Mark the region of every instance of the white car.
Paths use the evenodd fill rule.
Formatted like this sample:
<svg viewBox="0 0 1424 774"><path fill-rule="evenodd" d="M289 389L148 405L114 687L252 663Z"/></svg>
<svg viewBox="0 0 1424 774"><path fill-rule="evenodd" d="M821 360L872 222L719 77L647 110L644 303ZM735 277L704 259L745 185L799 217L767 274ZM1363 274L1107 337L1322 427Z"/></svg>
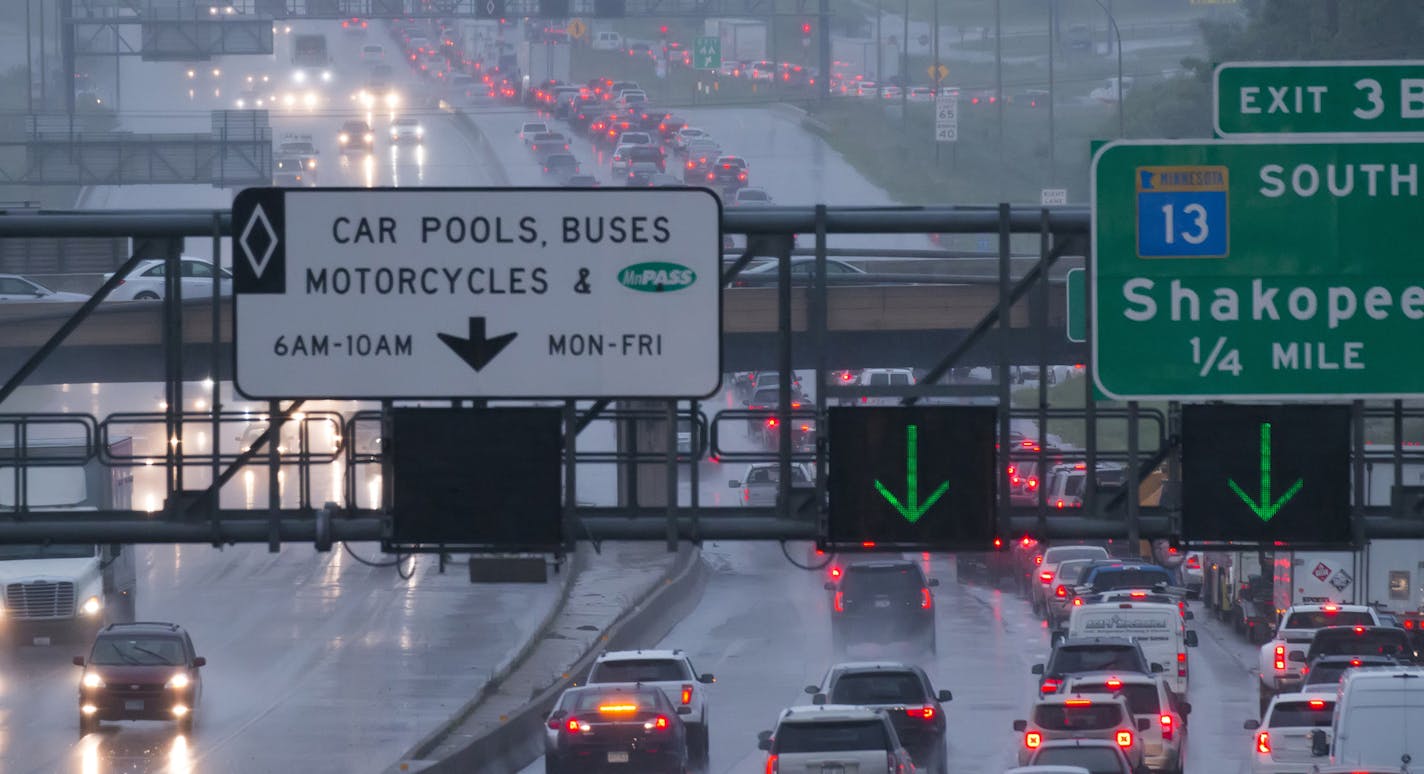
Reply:
<svg viewBox="0 0 1424 774"><path fill-rule="evenodd" d="M418 119L410 117L402 117L394 120L390 126L390 137L392 142L396 144L409 143L423 143L424 128Z"/></svg>
<svg viewBox="0 0 1424 774"><path fill-rule="evenodd" d="M647 132L639 131L626 131L619 135L616 146L653 146L656 144L651 134Z"/></svg>
<svg viewBox="0 0 1424 774"><path fill-rule="evenodd" d="M594 663L585 682L588 686L603 683L638 683L660 689L672 704L686 727L689 758L704 762L708 759L709 741L708 686L716 681L710 673L698 674L686 653L680 650L638 650L634 651L610 651L600 655Z"/></svg>
<svg viewBox="0 0 1424 774"><path fill-rule="evenodd" d="M1014 720L1013 729L1023 735L1018 752L1018 765L1028 766L1041 746L1050 741L1092 739L1114 744L1125 754L1135 769L1143 764L1145 748L1140 734L1145 724L1132 713L1125 698L1115 694L1087 696L1075 694L1059 693L1041 697L1032 705L1029 719Z"/></svg>
<svg viewBox="0 0 1424 774"><path fill-rule="evenodd" d="M1289 651L1308 649L1316 630L1328 626L1379 626L1380 621L1374 609L1368 606L1325 603L1327 604L1296 605L1289 608L1282 615L1273 639L1261 646L1259 653L1259 705L1263 714L1272 696L1298 690L1304 679L1304 663L1289 661Z"/></svg>
<svg viewBox="0 0 1424 774"><path fill-rule="evenodd" d="M772 198L762 187L749 187L739 189L725 201L727 206L738 206L742 207L751 206L769 206L774 203Z"/></svg>
<svg viewBox="0 0 1424 774"><path fill-rule="evenodd" d="M163 259L150 259L142 262L120 283L108 297L109 300L155 300L164 298L166 265ZM209 260L185 256L180 259L182 297L186 299L210 297L214 278L214 266ZM232 292L232 275L227 268L217 267L219 291L222 296L230 296ZM105 274L105 280L113 274Z"/></svg>
<svg viewBox="0 0 1424 774"><path fill-rule="evenodd" d="M909 774L917 770L910 756L903 746L887 714L883 711L858 706L826 704L792 707L782 710L774 730L759 733L759 749L768 753L766 772L890 772L894 774Z"/></svg>
<svg viewBox="0 0 1424 774"><path fill-rule="evenodd" d="M910 102L933 102L935 99L935 93L933 89L929 87L911 87L906 95L906 99Z"/></svg>
<svg viewBox="0 0 1424 774"><path fill-rule="evenodd" d="M538 134L551 132L548 124L544 122L527 122L522 124L521 128L518 133L520 140L526 144L532 142L534 136Z"/></svg>
<svg viewBox="0 0 1424 774"><path fill-rule="evenodd" d="M1076 674L1067 679L1064 692L1085 696L1104 695L1120 695L1125 699L1133 715L1140 720L1147 720L1147 728L1137 731L1144 747L1144 763L1150 770L1172 774L1181 774L1185 767L1187 719L1192 706L1170 691L1163 677L1125 672L1121 673L1099 672Z"/></svg>
<svg viewBox="0 0 1424 774"><path fill-rule="evenodd" d="M615 148L611 158L611 175L614 180L621 180L625 178L629 170L629 155L628 151L637 146L633 145L620 144Z"/></svg>
<svg viewBox="0 0 1424 774"><path fill-rule="evenodd" d="M29 303L42 302L81 303L88 300L90 296L79 293L54 291L32 280L13 274L0 274L0 303Z"/></svg>
<svg viewBox="0 0 1424 774"><path fill-rule="evenodd" d="M696 139L710 139L711 135L703 129L695 127L684 127L673 134L672 143L675 151L684 154L690 141Z"/></svg>
<svg viewBox="0 0 1424 774"><path fill-rule="evenodd" d="M775 463L749 464L742 481L733 480L728 482L730 489L741 489L740 497L743 506L772 506L776 504L779 487L779 465ZM805 463L791 463L791 481L793 487L811 487L814 483L814 478Z"/></svg>
<svg viewBox="0 0 1424 774"><path fill-rule="evenodd" d="M912 370L908 368L872 368L862 370L859 376L858 385L865 387L907 387L915 385L916 381ZM894 405L899 403L901 398L893 396L883 396L862 396L859 400L860 405Z"/></svg>
<svg viewBox="0 0 1424 774"><path fill-rule="evenodd" d="M1261 720L1250 719L1244 722L1244 728L1252 733L1250 767L1251 774L1283 774L1309 770L1311 766L1325 762L1312 755L1311 734L1316 730L1322 730L1329 737L1332 733L1332 726L1337 695L1336 689L1325 691L1312 691L1279 695L1271 700Z"/></svg>

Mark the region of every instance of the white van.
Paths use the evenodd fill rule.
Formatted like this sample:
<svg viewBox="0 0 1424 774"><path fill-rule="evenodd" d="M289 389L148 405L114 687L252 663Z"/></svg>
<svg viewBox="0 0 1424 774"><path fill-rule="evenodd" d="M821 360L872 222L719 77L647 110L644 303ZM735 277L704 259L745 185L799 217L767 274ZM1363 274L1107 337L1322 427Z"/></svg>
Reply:
<svg viewBox="0 0 1424 774"><path fill-rule="evenodd" d="M1349 670L1342 680L1336 704L1331 738L1327 744L1331 764L1405 771L1417 771L1408 764L1415 759L1424 761L1424 669L1412 667ZM1323 734L1314 735L1312 752L1319 758L1326 754L1327 743Z"/></svg>
<svg viewBox="0 0 1424 774"><path fill-rule="evenodd" d="M618 32L610 31L598 31L593 33L591 47L595 50L621 50L623 47L623 40L621 36Z"/></svg>
<svg viewBox="0 0 1424 774"><path fill-rule="evenodd" d="M1197 645L1196 632L1186 630L1182 613L1176 605L1156 602L1109 602L1074 607L1069 618L1068 637L1124 637L1138 642L1149 662L1161 665L1163 677L1171 691L1180 696L1185 696L1188 685L1188 667L1187 648Z"/></svg>

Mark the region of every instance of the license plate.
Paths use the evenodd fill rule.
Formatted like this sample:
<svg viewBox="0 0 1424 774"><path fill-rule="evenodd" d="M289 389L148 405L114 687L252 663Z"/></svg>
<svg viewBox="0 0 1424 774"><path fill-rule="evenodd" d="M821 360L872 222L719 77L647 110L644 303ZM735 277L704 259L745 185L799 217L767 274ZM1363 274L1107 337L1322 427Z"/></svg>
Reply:
<svg viewBox="0 0 1424 774"><path fill-rule="evenodd" d="M880 600L876 600L873 605L877 608L887 608L891 606L891 601L887 599ZM827 774L831 773L827 770Z"/></svg>
<svg viewBox="0 0 1424 774"><path fill-rule="evenodd" d="M616 752L609 752L607 755L607 763L629 763L629 753L625 751L618 751Z"/></svg>
<svg viewBox="0 0 1424 774"><path fill-rule="evenodd" d="M821 774L845 774L845 768L841 765L823 765L821 769Z"/></svg>
<svg viewBox="0 0 1424 774"><path fill-rule="evenodd" d="M126 711L142 711L144 708L144 702L141 700L126 700L124 703L124 707Z"/></svg>

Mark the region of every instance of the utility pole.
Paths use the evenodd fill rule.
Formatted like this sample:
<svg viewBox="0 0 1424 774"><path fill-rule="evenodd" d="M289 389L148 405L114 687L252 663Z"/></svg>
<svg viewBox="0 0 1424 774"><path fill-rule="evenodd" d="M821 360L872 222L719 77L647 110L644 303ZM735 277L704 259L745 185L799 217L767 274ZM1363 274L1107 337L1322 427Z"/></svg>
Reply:
<svg viewBox="0 0 1424 774"><path fill-rule="evenodd" d="M25 25L26 29L25 36L26 64L25 68L26 86L26 97L27 113L34 114L33 95L34 88L33 69L31 20L32 0L25 0Z"/></svg>
<svg viewBox="0 0 1424 774"><path fill-rule="evenodd" d="M817 32L819 49L818 54L818 65L819 79L816 90L820 102L824 105L829 97L829 86L832 68L831 45L829 24L830 18L830 0L819 0L818 17L819 28Z"/></svg>
<svg viewBox="0 0 1424 774"><path fill-rule="evenodd" d="M939 0L933 0L932 5L932 54L931 69L933 74L930 80L935 99L937 100L943 81L941 77L939 68L940 64L939 41L940 37L939 10ZM934 143L937 166L940 159L940 144L936 138Z"/></svg>
<svg viewBox="0 0 1424 774"><path fill-rule="evenodd" d="M1055 82L1055 50L1057 22L1057 0L1049 0L1048 61L1049 75L1048 116L1049 154L1049 179L1050 185L1056 181L1056 149L1055 108L1056 99Z"/></svg>
<svg viewBox="0 0 1424 774"><path fill-rule="evenodd" d="M1000 197L1001 201L1003 191L1004 139L1003 85L1002 80L1002 33L1001 0L995 0L994 10L995 14L995 83L999 165L1001 174L999 175Z"/></svg>

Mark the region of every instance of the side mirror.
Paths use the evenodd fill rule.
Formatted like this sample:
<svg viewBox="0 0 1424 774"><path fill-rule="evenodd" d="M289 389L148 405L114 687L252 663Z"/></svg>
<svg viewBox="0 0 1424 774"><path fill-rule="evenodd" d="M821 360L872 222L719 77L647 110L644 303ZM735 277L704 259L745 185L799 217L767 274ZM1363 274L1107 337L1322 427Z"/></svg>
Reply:
<svg viewBox="0 0 1424 774"><path fill-rule="evenodd" d="M730 480L728 483L728 487L732 489L740 488L741 484L740 480Z"/></svg>
<svg viewBox="0 0 1424 774"><path fill-rule="evenodd" d="M705 684L711 684L715 683L715 676L711 673L704 673L698 677L698 682Z"/></svg>
<svg viewBox="0 0 1424 774"><path fill-rule="evenodd" d="M1159 663L1151 663L1151 672L1155 674L1164 672L1163 666Z"/></svg>
<svg viewBox="0 0 1424 774"><path fill-rule="evenodd" d="M1289 651L1288 660L1292 662L1303 663L1305 662L1305 653L1299 650Z"/></svg>
<svg viewBox="0 0 1424 774"><path fill-rule="evenodd" d="M929 578L927 581L927 586L932 587L937 587L940 585L940 581L936 578Z"/></svg>
<svg viewBox="0 0 1424 774"><path fill-rule="evenodd" d="M1243 722L1243 729L1250 731L1257 730L1260 726L1260 721L1256 719L1249 719Z"/></svg>
<svg viewBox="0 0 1424 774"><path fill-rule="evenodd" d="M1141 732L1149 730L1151 725L1151 720L1146 718L1140 718L1136 720L1138 732Z"/></svg>
<svg viewBox="0 0 1424 774"><path fill-rule="evenodd" d="M205 657L198 656L194 658L193 663L193 667L198 668L204 667L207 663Z"/></svg>
<svg viewBox="0 0 1424 774"><path fill-rule="evenodd" d="M808 685L804 688L804 692L809 695L814 695L820 692L819 687L815 685Z"/></svg>
<svg viewBox="0 0 1424 774"><path fill-rule="evenodd" d="M1022 732L1026 730L1027 725L1026 720L1019 719L1013 722L1013 729L1018 732Z"/></svg>
<svg viewBox="0 0 1424 774"><path fill-rule="evenodd" d="M1329 744L1324 731L1320 729L1314 729L1310 735L1312 756L1317 757L1323 757L1329 755Z"/></svg>
<svg viewBox="0 0 1424 774"><path fill-rule="evenodd" d="M1195 618L1194 612L1190 610L1186 610L1184 614L1184 620L1194 620Z"/></svg>
<svg viewBox="0 0 1424 774"><path fill-rule="evenodd" d="M1036 675L1040 675L1044 674L1044 664L1034 664L1031 668L1031 673Z"/></svg>
<svg viewBox="0 0 1424 774"><path fill-rule="evenodd" d="M836 589L836 584L832 582L826 582L823 586L824 590L833 591Z"/></svg>
<svg viewBox="0 0 1424 774"><path fill-rule="evenodd" d="M83 667L85 663L84 657L80 656L73 656L72 663L76 666Z"/></svg>
<svg viewBox="0 0 1424 774"><path fill-rule="evenodd" d="M770 752L772 746L772 742L770 738L759 738L758 743L758 750ZM765 734L770 732L761 732Z"/></svg>
<svg viewBox="0 0 1424 774"><path fill-rule="evenodd" d="M692 707L687 705L679 705L676 709L676 713L679 715L690 715L692 712Z"/></svg>
<svg viewBox="0 0 1424 774"><path fill-rule="evenodd" d="M823 705L827 703L827 696L823 693L816 693L812 698L812 704L818 706Z"/></svg>
<svg viewBox="0 0 1424 774"><path fill-rule="evenodd" d="M1188 702L1183 702L1180 711L1183 716L1187 716L1191 714L1192 709L1192 705Z"/></svg>
<svg viewBox="0 0 1424 774"><path fill-rule="evenodd" d="M1189 630L1185 632L1184 639L1185 645L1188 647L1197 647L1199 643L1198 633L1193 630Z"/></svg>

